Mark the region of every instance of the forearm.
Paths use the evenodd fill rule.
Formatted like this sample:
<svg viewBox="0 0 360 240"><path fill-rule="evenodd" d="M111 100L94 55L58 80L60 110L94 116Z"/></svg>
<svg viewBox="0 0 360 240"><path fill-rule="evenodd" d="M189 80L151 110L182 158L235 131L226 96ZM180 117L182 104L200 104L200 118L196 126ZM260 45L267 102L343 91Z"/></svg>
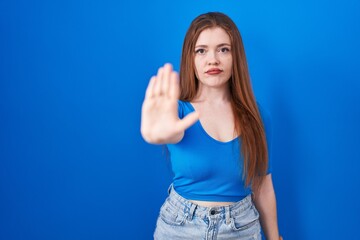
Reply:
<svg viewBox="0 0 360 240"><path fill-rule="evenodd" d="M279 240L279 234L277 217L276 198L272 182L271 175L267 175L264 180L259 190L255 194L254 201L257 209L258 209L260 216L260 222L264 233L267 240Z"/></svg>

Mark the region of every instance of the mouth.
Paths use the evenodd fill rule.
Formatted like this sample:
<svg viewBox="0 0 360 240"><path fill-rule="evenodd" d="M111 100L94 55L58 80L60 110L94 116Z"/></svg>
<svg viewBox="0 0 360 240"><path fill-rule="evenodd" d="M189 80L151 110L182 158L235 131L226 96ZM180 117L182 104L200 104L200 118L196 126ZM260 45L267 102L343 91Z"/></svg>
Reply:
<svg viewBox="0 0 360 240"><path fill-rule="evenodd" d="M219 74L223 72L223 70L217 68L213 68L208 70L204 73L211 75L215 75Z"/></svg>

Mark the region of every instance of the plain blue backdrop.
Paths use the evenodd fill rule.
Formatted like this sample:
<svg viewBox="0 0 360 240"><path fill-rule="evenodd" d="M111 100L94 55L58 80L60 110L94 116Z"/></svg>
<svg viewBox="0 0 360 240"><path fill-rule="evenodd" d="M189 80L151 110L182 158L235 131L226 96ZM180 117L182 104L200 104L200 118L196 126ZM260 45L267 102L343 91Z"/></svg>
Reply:
<svg viewBox="0 0 360 240"><path fill-rule="evenodd" d="M359 64L360 48L360 2L355 0L238 1L201 0L197 1L68 1L38 1L1 0L0 5L0 239L9 240L32 239L151 239L158 213L171 180L171 173L160 146L147 145L141 138L139 129L141 105L148 80L162 63L171 62L178 71L183 38L191 20L201 13L212 11L221 11L229 15L238 25L244 40L254 91L258 100L271 114L273 129L273 177L277 195L280 230L285 239L358 239L360 170L360 68Z"/></svg>

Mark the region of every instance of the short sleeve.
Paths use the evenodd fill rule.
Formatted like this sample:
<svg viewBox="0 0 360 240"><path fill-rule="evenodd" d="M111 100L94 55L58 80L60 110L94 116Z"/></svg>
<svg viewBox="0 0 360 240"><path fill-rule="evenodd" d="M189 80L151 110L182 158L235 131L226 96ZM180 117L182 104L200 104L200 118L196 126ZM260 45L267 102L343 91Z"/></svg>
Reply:
<svg viewBox="0 0 360 240"><path fill-rule="evenodd" d="M265 130L266 139L267 143L268 151L268 165L267 174L270 174L272 171L272 133L271 118L269 113L258 103L258 106L259 110L263 123Z"/></svg>
<svg viewBox="0 0 360 240"><path fill-rule="evenodd" d="M184 116L184 102L180 100L178 100L178 115L181 120Z"/></svg>

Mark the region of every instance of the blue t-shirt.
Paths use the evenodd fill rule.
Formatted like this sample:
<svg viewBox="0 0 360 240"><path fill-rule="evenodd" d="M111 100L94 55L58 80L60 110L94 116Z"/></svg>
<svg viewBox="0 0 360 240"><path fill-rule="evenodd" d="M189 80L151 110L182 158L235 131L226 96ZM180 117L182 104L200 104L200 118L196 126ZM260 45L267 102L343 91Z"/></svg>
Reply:
<svg viewBox="0 0 360 240"><path fill-rule="evenodd" d="M174 174L173 181L173 187L181 196L187 199L207 201L230 202L240 201L252 192L251 187L245 187L243 176L243 159L240 154L239 137L227 142L222 142L215 139L208 135L198 120L196 123L185 131L183 139L179 143L173 144L167 144L171 160L172 170ZM194 110L193 106L189 102L179 101L178 103L179 117L182 118ZM259 108L264 124L269 148L270 151L270 132L269 119L260 106ZM269 165L267 173L272 172Z"/></svg>

